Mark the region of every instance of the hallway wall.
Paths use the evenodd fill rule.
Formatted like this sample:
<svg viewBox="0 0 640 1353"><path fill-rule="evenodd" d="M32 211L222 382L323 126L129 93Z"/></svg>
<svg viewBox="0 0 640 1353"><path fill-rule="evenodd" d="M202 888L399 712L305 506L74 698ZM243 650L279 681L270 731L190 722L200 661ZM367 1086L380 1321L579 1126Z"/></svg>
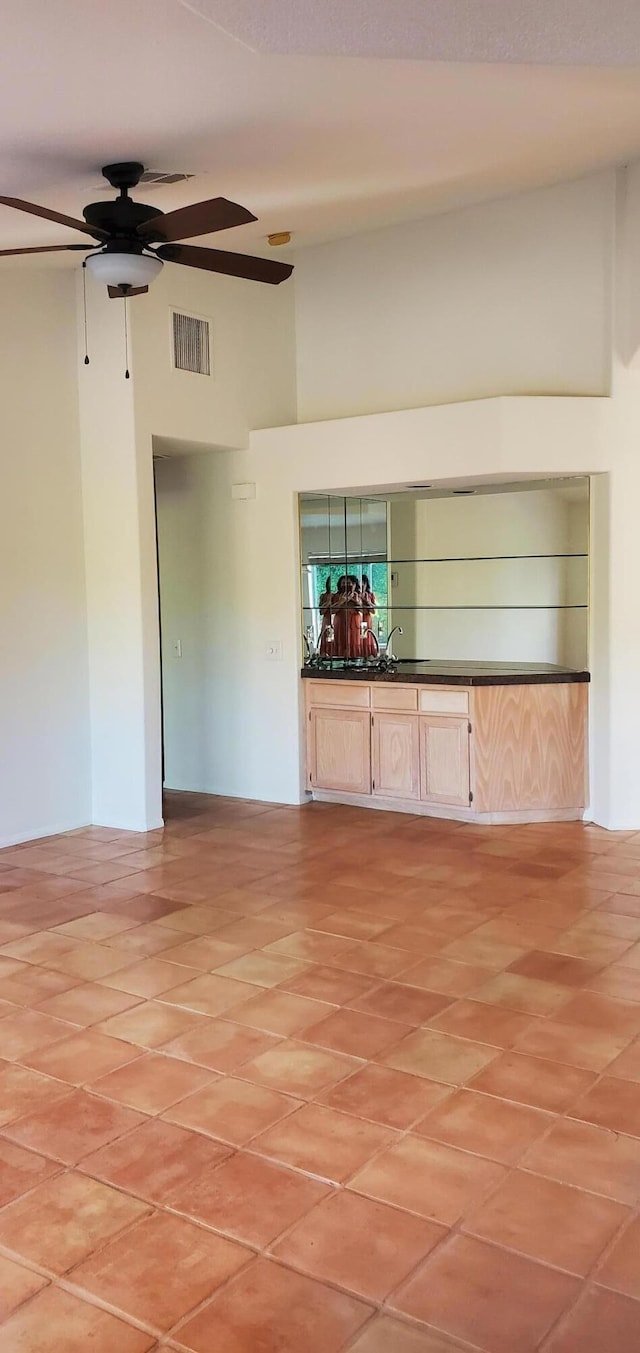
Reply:
<svg viewBox="0 0 640 1353"><path fill-rule="evenodd" d="M295 418L293 295L290 285L272 288L167 265L148 295L132 300L128 306L131 335L131 381L124 379L125 354L123 302L110 300L103 287L87 283L92 359L89 368L83 365L84 347L80 322L78 378L82 419L85 536L89 605L89 659L91 678L92 803L93 821L134 830L150 830L161 823L161 705L153 453L189 443L194 450L215 446L246 447L251 429L267 422ZM213 373L208 377L172 368L170 340L172 307L212 319ZM78 317L81 322L82 290L78 278Z"/></svg>
<svg viewBox="0 0 640 1353"><path fill-rule="evenodd" d="M206 675L205 601L207 576L205 572L205 511L200 489L202 479L201 462L209 457L178 456L154 460L156 499L160 598L164 750L164 785L172 790L207 791L206 733L210 696Z"/></svg>

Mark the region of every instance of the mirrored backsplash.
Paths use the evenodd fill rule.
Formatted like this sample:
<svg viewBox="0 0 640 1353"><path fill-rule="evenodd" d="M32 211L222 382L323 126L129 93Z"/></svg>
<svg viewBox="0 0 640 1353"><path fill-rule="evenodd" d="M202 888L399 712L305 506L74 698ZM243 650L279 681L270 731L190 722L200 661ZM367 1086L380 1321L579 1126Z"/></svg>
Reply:
<svg viewBox="0 0 640 1353"><path fill-rule="evenodd" d="M351 498L317 494L300 496L303 630L310 648L328 659L363 661L384 651L388 635L393 632L391 647L397 659L454 661L550 663L581 670L587 665L589 584L589 480L579 478L536 485L500 485L461 494L451 490L399 493L384 497Z"/></svg>

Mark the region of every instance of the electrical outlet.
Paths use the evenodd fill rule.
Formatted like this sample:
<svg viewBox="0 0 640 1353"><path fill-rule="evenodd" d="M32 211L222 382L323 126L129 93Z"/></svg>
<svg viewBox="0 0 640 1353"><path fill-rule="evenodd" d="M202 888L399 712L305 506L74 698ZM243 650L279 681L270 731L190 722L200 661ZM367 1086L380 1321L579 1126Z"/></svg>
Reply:
<svg viewBox="0 0 640 1353"><path fill-rule="evenodd" d="M268 661L282 661L283 655L283 646L281 640L270 640L266 642L265 651L265 656Z"/></svg>

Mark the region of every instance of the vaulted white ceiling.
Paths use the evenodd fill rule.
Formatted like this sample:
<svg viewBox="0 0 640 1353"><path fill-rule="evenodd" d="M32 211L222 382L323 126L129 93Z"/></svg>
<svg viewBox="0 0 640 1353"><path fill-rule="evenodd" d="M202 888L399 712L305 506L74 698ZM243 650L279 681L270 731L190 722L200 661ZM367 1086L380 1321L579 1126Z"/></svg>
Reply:
<svg viewBox="0 0 640 1353"><path fill-rule="evenodd" d="M86 202L103 196L99 166L114 160L140 158L150 169L193 173L194 179L173 187L137 190L164 209L221 193L244 204L258 215L259 223L214 237L219 246L263 252L267 233L290 228L297 246L352 233L578 174L640 155L640 4L633 0L439 0L125 0L3 0L0 9L0 194L27 197L77 216ZM0 206L0 247L54 243L80 238L52 225ZM53 255L56 264L75 255Z"/></svg>
<svg viewBox="0 0 640 1353"><path fill-rule="evenodd" d="M429 61L505 62L577 65L635 65L640 61L640 10L636 0L592 0L474 0L320 0L204 0L181 0L185 7L209 20L254 50L276 53L417 59Z"/></svg>

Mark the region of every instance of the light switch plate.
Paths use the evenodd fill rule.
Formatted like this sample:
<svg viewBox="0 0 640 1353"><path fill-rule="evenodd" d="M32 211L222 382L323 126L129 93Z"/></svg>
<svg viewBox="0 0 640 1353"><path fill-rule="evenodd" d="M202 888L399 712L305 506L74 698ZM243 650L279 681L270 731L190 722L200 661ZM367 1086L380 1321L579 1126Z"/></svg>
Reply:
<svg viewBox="0 0 640 1353"><path fill-rule="evenodd" d="M268 661L282 661L283 655L283 646L281 640L270 640L266 642L265 651L265 656Z"/></svg>

